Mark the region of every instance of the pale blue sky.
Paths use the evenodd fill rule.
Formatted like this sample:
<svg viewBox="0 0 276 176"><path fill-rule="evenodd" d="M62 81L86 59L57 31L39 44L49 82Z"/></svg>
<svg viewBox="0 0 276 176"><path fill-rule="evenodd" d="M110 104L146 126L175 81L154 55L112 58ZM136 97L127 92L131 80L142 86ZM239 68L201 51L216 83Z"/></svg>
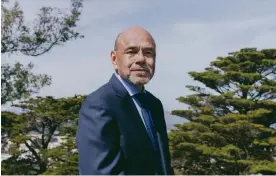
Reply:
<svg viewBox="0 0 276 176"><path fill-rule="evenodd" d="M24 56L12 56L12 60L18 60L25 63L32 61L36 64L36 72L46 73L52 76L54 82L51 86L41 90L40 95L51 95L56 97L71 96L75 94L89 94L108 81L113 73L109 55L113 47L114 41L119 32L133 25L139 25L151 32L157 43L157 69L154 79L145 87L162 100L165 110L182 109L186 107L175 100L178 96L184 96L190 93L184 86L193 82L186 72L193 71L200 71L218 56L226 56L228 52L236 51L243 47L276 48L276 0L270 0L174 0L170 1L158 0L85 0L83 12L79 26L80 32L85 35L85 39L70 42L61 47L57 47L41 57L33 58L28 58ZM70 0L20 0L21 7L26 13L26 19L31 21L41 6L70 7Z"/></svg>

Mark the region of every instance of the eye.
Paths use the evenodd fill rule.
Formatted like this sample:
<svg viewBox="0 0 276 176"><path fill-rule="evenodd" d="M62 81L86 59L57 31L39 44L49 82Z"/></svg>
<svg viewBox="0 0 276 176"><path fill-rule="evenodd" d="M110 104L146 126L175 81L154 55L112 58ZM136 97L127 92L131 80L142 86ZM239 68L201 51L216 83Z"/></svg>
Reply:
<svg viewBox="0 0 276 176"><path fill-rule="evenodd" d="M137 52L134 50L129 50L125 53L130 54L135 54Z"/></svg>
<svg viewBox="0 0 276 176"><path fill-rule="evenodd" d="M143 53L147 56L154 56L154 53L151 51L146 51Z"/></svg>

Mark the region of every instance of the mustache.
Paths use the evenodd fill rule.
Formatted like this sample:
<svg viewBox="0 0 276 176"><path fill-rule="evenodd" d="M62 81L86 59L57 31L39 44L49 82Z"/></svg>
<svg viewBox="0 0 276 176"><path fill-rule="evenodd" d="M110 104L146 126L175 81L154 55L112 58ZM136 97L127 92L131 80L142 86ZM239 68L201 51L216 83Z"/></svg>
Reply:
<svg viewBox="0 0 276 176"><path fill-rule="evenodd" d="M139 67L141 68L133 68L129 70L131 71L143 71L150 72L149 68L143 67Z"/></svg>

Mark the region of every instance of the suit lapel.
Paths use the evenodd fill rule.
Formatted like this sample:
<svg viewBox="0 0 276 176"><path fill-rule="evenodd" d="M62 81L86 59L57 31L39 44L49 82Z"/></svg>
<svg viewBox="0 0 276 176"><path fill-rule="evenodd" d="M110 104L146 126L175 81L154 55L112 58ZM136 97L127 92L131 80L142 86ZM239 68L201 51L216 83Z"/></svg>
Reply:
<svg viewBox="0 0 276 176"><path fill-rule="evenodd" d="M121 100L122 114L125 118L125 123L130 124L131 131L136 135L138 136L140 141L142 142L146 142L146 144L150 145L151 143L150 139L148 135L145 127L138 111L131 97L127 91L122 84L114 74L110 80L110 83L112 86L117 96L120 97Z"/></svg>
<svg viewBox="0 0 276 176"><path fill-rule="evenodd" d="M147 141L148 144L151 144L150 139L147 133L146 129L138 111L130 95L128 95L124 97L121 102L124 110L125 110L125 114L127 118L130 118L127 120L133 121L129 124L134 124L135 128L133 131L138 134L140 139L146 141Z"/></svg>
<svg viewBox="0 0 276 176"><path fill-rule="evenodd" d="M150 104L149 108L151 116L153 120L156 132L159 132L160 130L160 120L159 118L160 114L159 110L160 111L157 107L156 102L154 102L152 97L150 96L149 96L148 100Z"/></svg>
<svg viewBox="0 0 276 176"><path fill-rule="evenodd" d="M149 100L151 105L150 108L151 117L152 117L154 124L157 135L157 139L159 146L162 164L163 170L165 175L167 175L166 162L165 153L163 145L164 145L162 141L164 141L163 137L164 133L164 129L162 121L163 120L161 116L162 115L161 111L163 111L163 109L159 109L158 106L155 101L153 101L154 99L150 96Z"/></svg>

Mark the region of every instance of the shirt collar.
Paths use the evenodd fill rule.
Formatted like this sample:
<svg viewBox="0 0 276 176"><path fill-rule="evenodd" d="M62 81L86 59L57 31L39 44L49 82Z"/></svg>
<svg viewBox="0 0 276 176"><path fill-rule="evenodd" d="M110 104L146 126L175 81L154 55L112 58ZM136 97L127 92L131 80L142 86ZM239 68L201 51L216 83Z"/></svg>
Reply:
<svg viewBox="0 0 276 176"><path fill-rule="evenodd" d="M145 90L144 87L142 91L141 91L132 83L124 79L119 75L115 72L115 74L116 76L126 89L130 95L131 96L133 96L141 92L144 92L145 94Z"/></svg>

